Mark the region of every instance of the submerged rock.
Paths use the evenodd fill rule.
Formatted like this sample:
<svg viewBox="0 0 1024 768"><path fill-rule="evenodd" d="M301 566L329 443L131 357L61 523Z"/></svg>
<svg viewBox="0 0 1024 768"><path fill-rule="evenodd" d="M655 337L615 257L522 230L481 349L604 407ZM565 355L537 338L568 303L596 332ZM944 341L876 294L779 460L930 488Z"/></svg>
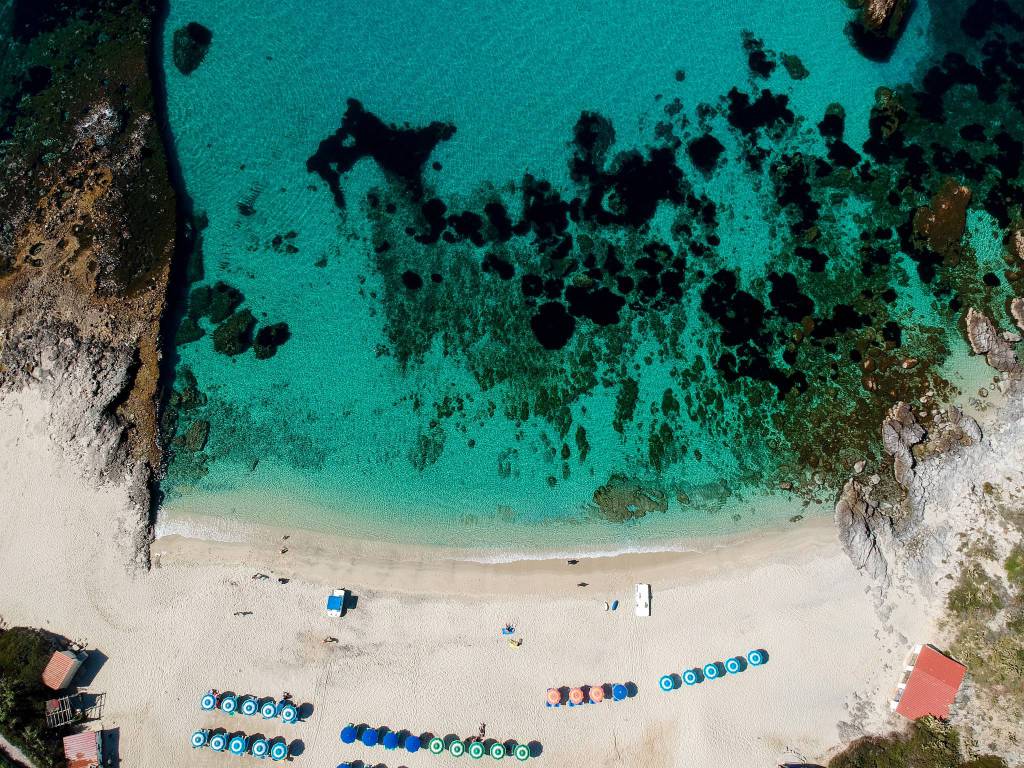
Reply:
<svg viewBox="0 0 1024 768"><path fill-rule="evenodd" d="M867 58L879 61L886 61L891 57L906 25L913 5L912 0L862 0L859 18L848 26L848 32L856 48Z"/></svg>
<svg viewBox="0 0 1024 768"><path fill-rule="evenodd" d="M998 331L991 319L972 307L968 309L966 320L967 335L972 351L976 354L985 354L988 365L1001 372L1014 373L1021 373L1021 365L1014 350L1014 344Z"/></svg>
<svg viewBox="0 0 1024 768"><path fill-rule="evenodd" d="M249 309L244 309L233 314L218 326L213 333L213 342L215 351L230 356L238 355L248 350L252 344L252 332L256 324L256 320Z"/></svg>
<svg viewBox="0 0 1024 768"><path fill-rule="evenodd" d="M930 205L918 208L914 215L913 226L915 238L945 259L953 257L959 248L966 226L967 207L971 199L971 191L968 187L959 185L951 179L946 179L940 189L931 200Z"/></svg>
<svg viewBox="0 0 1024 768"><path fill-rule="evenodd" d="M182 74L188 75L197 69L205 57L212 41L212 31L200 23L193 21L175 31L173 37L173 60L176 67Z"/></svg>
<svg viewBox="0 0 1024 768"><path fill-rule="evenodd" d="M288 324L284 322L280 322L260 328L256 335L254 345L254 354L257 359L267 359L275 355L278 347L286 342L291 336Z"/></svg>
<svg viewBox="0 0 1024 768"><path fill-rule="evenodd" d="M194 452L202 451L205 447L208 439L210 428L210 422L203 420L197 420L191 424L187 430L178 438L175 439L175 444L189 451Z"/></svg>
<svg viewBox="0 0 1024 768"><path fill-rule="evenodd" d="M668 508L667 497L664 491L643 487L640 483L620 474L613 474L607 483L596 490L593 497L601 516L613 522L622 522L643 517L650 512L665 512Z"/></svg>

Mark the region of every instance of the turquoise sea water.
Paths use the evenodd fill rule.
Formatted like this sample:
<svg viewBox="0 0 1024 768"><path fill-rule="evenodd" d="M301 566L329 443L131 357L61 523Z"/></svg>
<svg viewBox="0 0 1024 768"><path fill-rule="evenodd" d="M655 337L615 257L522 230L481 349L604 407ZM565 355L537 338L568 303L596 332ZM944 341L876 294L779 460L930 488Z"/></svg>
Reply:
<svg viewBox="0 0 1024 768"><path fill-rule="evenodd" d="M863 398L861 359L850 354L929 355L948 370L962 369L964 348L948 305L951 293L928 286L895 237L895 215L883 222L871 196L886 192L848 179L814 191L816 233L793 223L794 208L779 204L779 159L826 157L828 141L816 127L833 101L845 109L844 142L859 151L868 138L876 88L918 81L938 48L949 44L929 2L918 2L897 49L886 63L868 60L849 43L843 26L853 17L842 2L514 2L175 0L165 29L169 114L186 183L206 226L201 231L202 287L224 282L242 294L260 328L287 322L289 337L270 358L215 352L210 317L197 320L206 334L177 348L178 388L190 370L206 402L177 410L179 437L163 488L165 516L209 514L368 536L500 548L627 547L790 516L799 502L776 490L780 480L794 480L805 498L828 500L828 488L814 486L807 448L794 443L817 438L821 407L846 392ZM570 166L575 127L584 111L602 115L614 127L607 168L617 152L668 146L683 177L679 201L663 200L642 223L573 221L569 255L545 253L540 231L482 245L455 238L419 243L413 235L428 231L421 203L437 196L452 214L500 200L514 221L524 215L525 174L550 182L566 201L579 187ZM557 350L531 332L538 307L554 295L527 296L521 280L532 274L589 292L609 279L608 248L631 270L652 242L665 246L656 258L667 264L690 249L677 294L650 301L612 281L627 298L614 323L578 315L571 338ZM367 156L339 175L343 209L322 177L306 168L319 144L340 129L350 99L395 126L424 127L436 121L456 127L423 164L421 191ZM791 119L746 134L729 120L727 93L786 96ZM805 351L786 353L786 340L802 327L799 309L785 309L777 275L794 274L818 327L839 326ZM214 34L208 54L196 71L183 76L171 61L173 31L194 20ZM1003 268L998 229L980 208L970 211L969 234L977 273ZM892 258L875 269L857 255L863 231L893 224L886 247ZM722 157L710 173L694 166L686 148L693 139L710 132L722 145ZM722 353L765 364L785 380L722 373ZM181 445L190 425L209 422L209 434L199 451ZM845 329L834 307L856 305L870 319ZM777 65L766 78L751 72L750 53L760 49ZM905 195L905 211L926 204L936 185ZM834 433L845 431L860 405L845 405ZM807 77L793 77L781 55L798 56ZM884 317L864 309L888 286ZM826 269L798 251L802 243L821 250ZM743 319L767 308L764 331ZM607 518L652 510L625 524ZM729 327L739 327L740 343L729 342ZM898 344L884 322L902 329Z"/></svg>

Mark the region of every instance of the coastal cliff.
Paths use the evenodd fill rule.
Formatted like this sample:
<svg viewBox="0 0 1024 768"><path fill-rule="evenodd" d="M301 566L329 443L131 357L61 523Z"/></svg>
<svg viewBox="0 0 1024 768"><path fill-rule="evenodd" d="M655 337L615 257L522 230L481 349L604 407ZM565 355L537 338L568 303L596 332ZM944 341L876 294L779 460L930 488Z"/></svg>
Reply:
<svg viewBox="0 0 1024 768"><path fill-rule="evenodd" d="M139 512L138 559L144 563L149 484L162 461L157 422L160 368L160 331L176 239L177 199L170 181L151 69L159 4L150 0L94 0L69 9L56 2L32 3L15 1L0 21L12 39L13 76L0 97L0 392L36 387L49 401L51 434L93 478L130 482Z"/></svg>

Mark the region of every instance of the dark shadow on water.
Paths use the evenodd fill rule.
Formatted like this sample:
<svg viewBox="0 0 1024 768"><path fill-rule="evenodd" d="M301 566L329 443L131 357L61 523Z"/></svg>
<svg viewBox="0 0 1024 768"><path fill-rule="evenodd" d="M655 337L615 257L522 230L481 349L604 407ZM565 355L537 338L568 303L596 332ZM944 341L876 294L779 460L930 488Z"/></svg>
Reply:
<svg viewBox="0 0 1024 768"><path fill-rule="evenodd" d="M87 658L80 668L73 681L74 685L81 687L88 687L94 682L97 675L100 670L108 660L108 657L101 651L94 649L86 650Z"/></svg>

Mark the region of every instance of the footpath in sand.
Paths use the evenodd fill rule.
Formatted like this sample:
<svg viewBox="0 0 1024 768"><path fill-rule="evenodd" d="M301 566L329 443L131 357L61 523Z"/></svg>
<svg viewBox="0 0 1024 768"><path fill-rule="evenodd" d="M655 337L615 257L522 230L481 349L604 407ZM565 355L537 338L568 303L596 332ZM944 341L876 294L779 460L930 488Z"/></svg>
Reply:
<svg viewBox="0 0 1024 768"><path fill-rule="evenodd" d="M151 572L130 569L133 516L125 487L92 488L64 461L45 433L45 404L29 392L0 401L0 616L7 625L42 626L109 656L90 688L107 693L102 727L116 730L124 768L234 764L231 756L190 748L189 737L194 728L223 726L302 742L295 766L333 766L344 760L413 768L440 764L433 756L342 745L337 734L347 722L469 737L485 722L488 737L540 743L539 765L770 767L787 751L820 761L859 725L878 728L888 715L887 701L906 653L930 628L920 615L890 616L888 627L876 614L865 583L841 550L829 521L806 521L790 532L768 534L709 553L627 557L581 563L578 570L559 562L494 565L382 561L373 566L319 554L297 534L284 557L273 539L240 546L169 539L155 542ZM297 726L199 712L199 697L209 688L279 697L285 689L314 711ZM658 676L756 649L768 649L767 665L669 694L657 689ZM555 710L543 706L547 687L632 681L639 693L625 702ZM341 620L325 616L324 597L333 586L348 586L358 597L358 606ZM641 619L632 614L633 582L654 583L653 617ZM514 623L523 646L513 650L499 633L506 621ZM620 610L607 614L600 603L618 596ZM257 570L275 578L254 581Z"/></svg>

